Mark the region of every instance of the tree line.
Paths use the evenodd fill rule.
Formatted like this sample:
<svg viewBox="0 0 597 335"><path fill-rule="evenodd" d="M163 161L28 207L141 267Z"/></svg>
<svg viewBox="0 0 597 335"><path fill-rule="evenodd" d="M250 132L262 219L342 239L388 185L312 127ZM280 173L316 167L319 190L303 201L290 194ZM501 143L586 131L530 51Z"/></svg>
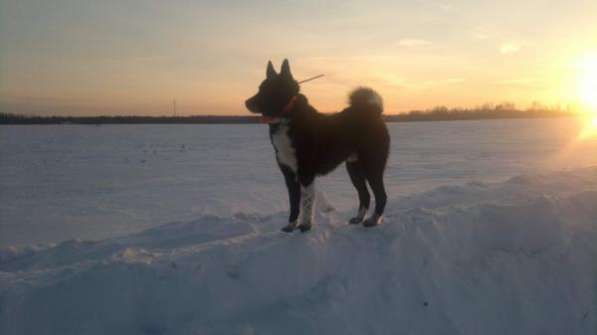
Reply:
<svg viewBox="0 0 597 335"><path fill-rule="evenodd" d="M242 124L259 123L261 119L257 116L232 116L210 115L176 116L49 116L27 115L8 113L0 113L0 124L87 124L91 125L110 124ZM510 103L494 105L488 104L473 108L450 108L439 106L429 110L417 110L399 114L388 114L384 115L385 120L389 122L432 121L502 119L537 118L559 117L572 115L573 111L559 107L546 107L536 104L527 109L517 109L515 105Z"/></svg>

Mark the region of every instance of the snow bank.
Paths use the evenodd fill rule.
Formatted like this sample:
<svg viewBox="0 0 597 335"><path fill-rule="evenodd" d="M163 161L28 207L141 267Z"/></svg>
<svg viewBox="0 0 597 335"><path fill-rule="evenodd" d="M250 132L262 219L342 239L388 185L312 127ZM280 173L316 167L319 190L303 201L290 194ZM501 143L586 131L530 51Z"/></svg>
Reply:
<svg viewBox="0 0 597 335"><path fill-rule="evenodd" d="M596 334L597 328L597 168L542 175L516 177L498 184L474 183L457 186L444 186L431 191L390 201L385 225L372 229L346 225L350 213L333 212L320 193L316 228L308 234L284 234L277 230L284 224L286 213L267 215L238 215L227 218L208 216L189 222L172 223L132 235L95 242L74 240L47 247L4 248L0 253L0 334L426 334Z"/></svg>

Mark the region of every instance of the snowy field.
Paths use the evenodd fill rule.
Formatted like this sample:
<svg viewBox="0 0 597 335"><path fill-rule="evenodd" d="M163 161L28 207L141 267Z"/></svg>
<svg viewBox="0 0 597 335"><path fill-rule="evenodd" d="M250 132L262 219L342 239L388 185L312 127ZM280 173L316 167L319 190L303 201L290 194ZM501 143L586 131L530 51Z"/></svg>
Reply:
<svg viewBox="0 0 597 335"><path fill-rule="evenodd" d="M308 234L278 232L287 219L286 191L263 125L45 126L0 127L0 334L591 334L597 334L597 139L577 141L581 125L573 119L412 123L390 124L392 150L386 176L389 199L385 225L370 229L345 224L356 207L356 195L343 168L317 182L316 227Z"/></svg>
<svg viewBox="0 0 597 335"><path fill-rule="evenodd" d="M209 215L225 218L241 215L269 215L287 210L288 206L283 178L276 165L265 125L132 125L64 126L0 126L0 246L55 242L71 239L103 239L130 233L172 222L185 222ZM395 199L447 185L456 185L472 181L492 182L505 180L513 176L597 165L597 140L582 142L575 141L580 125L572 119L550 120L510 120L389 124L392 138L392 150L387 170L386 185L389 197ZM356 194L342 165L332 176L318 179L318 188L323 191L337 211L343 213L356 207Z"/></svg>

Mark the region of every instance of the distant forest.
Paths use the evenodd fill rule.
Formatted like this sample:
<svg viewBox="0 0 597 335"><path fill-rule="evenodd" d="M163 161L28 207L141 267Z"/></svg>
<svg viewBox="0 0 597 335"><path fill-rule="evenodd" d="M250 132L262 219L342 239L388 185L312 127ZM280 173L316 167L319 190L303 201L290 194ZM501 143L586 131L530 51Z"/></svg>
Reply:
<svg viewBox="0 0 597 335"><path fill-rule="evenodd" d="M45 116L23 115L7 113L0 113L0 124L24 125L29 124L89 124L93 125L106 124L241 124L260 123L259 116L227 116L205 115L183 116ZM550 108L535 104L530 108L522 110L516 108L514 104L506 103L507 104L492 105L488 104L474 108L449 108L441 106L428 110L416 111L400 114L392 114L384 115L385 121L390 122L433 121L468 120L503 119L542 118L570 116L574 114L569 110L565 110L559 107Z"/></svg>

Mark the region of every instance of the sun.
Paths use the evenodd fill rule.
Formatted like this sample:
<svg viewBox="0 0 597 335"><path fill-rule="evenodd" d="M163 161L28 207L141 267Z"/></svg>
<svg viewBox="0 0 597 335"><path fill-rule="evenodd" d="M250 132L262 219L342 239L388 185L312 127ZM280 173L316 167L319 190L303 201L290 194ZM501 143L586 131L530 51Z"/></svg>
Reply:
<svg viewBox="0 0 597 335"><path fill-rule="evenodd" d="M580 59L578 66L579 72L578 78L579 92L579 99L585 109L588 109L596 115L595 111L597 108L597 55L588 55Z"/></svg>

